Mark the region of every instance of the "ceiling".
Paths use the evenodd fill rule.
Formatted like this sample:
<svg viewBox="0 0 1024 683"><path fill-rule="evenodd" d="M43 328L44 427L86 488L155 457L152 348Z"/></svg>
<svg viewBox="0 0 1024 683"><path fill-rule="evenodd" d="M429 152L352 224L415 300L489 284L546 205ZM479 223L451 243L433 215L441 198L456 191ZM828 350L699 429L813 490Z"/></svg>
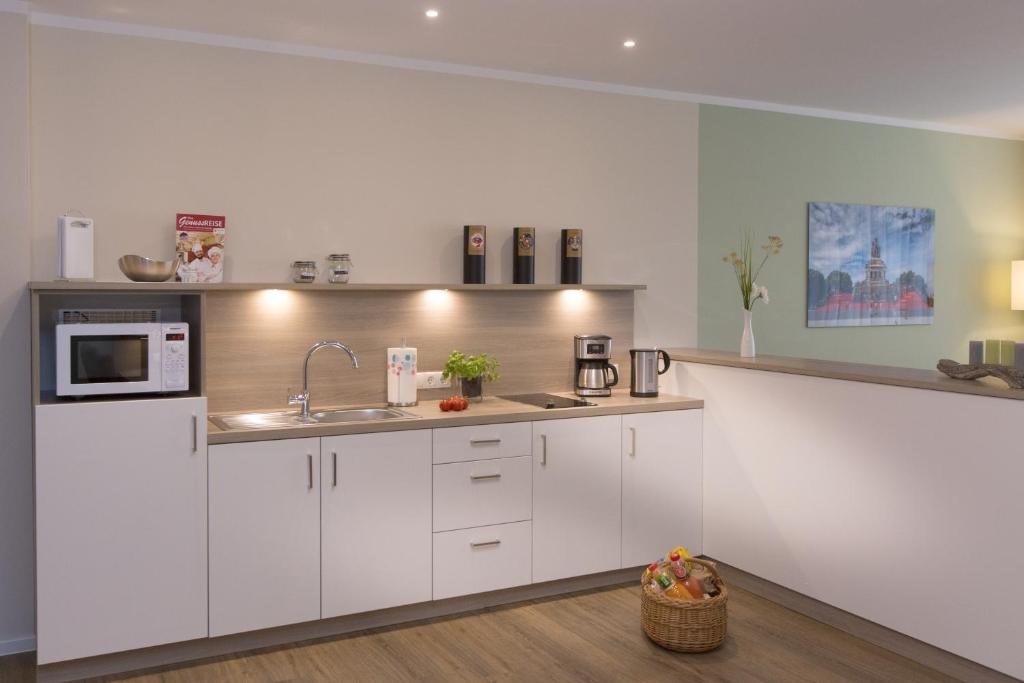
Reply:
<svg viewBox="0 0 1024 683"><path fill-rule="evenodd" d="M33 0L33 12L219 34L663 90L694 95L694 99L723 98L849 114L896 119L999 136L1024 138L1024 0L174 0ZM441 15L432 21L423 15L427 8L437 8ZM632 50L621 45L628 37L638 42Z"/></svg>

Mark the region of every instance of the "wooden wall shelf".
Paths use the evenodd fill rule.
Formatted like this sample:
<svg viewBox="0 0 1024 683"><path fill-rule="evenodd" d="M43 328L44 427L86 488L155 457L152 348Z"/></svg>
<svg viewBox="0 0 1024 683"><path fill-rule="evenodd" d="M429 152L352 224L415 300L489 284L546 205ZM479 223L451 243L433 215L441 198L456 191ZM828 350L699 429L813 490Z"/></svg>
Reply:
<svg viewBox="0 0 1024 683"><path fill-rule="evenodd" d="M346 291L415 291L430 290L477 291L549 291L572 290L607 291L631 291L646 290L648 286L641 284L584 284L580 285L538 284L527 285L515 284L494 284L472 285L457 283L411 284L331 284L327 283L299 284L288 282L266 283L228 283L206 284L168 282L154 283L76 281L33 281L28 284L30 291L38 293L79 291L94 292L186 292L240 291L273 289L286 290L329 291L342 293Z"/></svg>

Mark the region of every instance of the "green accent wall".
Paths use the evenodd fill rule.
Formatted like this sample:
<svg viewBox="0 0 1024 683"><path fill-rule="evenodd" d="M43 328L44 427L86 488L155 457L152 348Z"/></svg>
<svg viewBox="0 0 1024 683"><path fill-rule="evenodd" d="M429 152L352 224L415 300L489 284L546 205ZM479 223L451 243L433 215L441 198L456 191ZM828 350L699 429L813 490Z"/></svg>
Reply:
<svg viewBox="0 0 1024 683"><path fill-rule="evenodd" d="M986 138L707 105L700 106L698 336L701 348L739 350L743 308L731 267L720 260L737 247L741 230L750 227L758 245L775 233L786 241L782 254L769 260L757 284L768 287L771 303L754 305L754 330L758 353L927 368L943 356L967 362L968 340L994 337L1024 340L1024 311L1010 311L1010 260L1024 259L1024 142ZM806 328L807 204L822 201L934 208L936 212L935 295L934 323L922 326Z"/></svg>

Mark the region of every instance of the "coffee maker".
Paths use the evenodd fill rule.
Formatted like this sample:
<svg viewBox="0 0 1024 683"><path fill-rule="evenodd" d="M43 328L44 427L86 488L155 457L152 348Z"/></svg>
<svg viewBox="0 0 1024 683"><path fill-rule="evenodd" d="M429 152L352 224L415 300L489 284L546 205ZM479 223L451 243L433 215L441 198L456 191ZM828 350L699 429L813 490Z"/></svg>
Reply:
<svg viewBox="0 0 1024 683"><path fill-rule="evenodd" d="M611 354L611 338L606 335L574 335L575 361L574 385L576 394L583 397L594 396L611 396L611 387L618 383L618 371L610 362Z"/></svg>

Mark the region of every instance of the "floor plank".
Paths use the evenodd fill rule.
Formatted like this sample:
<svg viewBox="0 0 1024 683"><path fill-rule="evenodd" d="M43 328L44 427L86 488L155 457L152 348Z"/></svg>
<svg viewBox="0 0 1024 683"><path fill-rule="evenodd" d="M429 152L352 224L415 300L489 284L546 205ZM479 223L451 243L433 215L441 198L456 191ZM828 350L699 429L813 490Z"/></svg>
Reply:
<svg viewBox="0 0 1024 683"><path fill-rule="evenodd" d="M481 612L349 635L342 637L131 675L108 677L97 680L142 683L190 683L216 681L284 683L341 681L350 682L503 682L540 681L544 683L643 680L648 683L660 681L837 683L844 682L949 682L957 680L735 587L730 590L729 634L723 647L706 654L686 655L664 651L647 640L639 626L639 590L634 586L622 586L486 610ZM0 658L0 683L31 682L33 667L31 654Z"/></svg>

